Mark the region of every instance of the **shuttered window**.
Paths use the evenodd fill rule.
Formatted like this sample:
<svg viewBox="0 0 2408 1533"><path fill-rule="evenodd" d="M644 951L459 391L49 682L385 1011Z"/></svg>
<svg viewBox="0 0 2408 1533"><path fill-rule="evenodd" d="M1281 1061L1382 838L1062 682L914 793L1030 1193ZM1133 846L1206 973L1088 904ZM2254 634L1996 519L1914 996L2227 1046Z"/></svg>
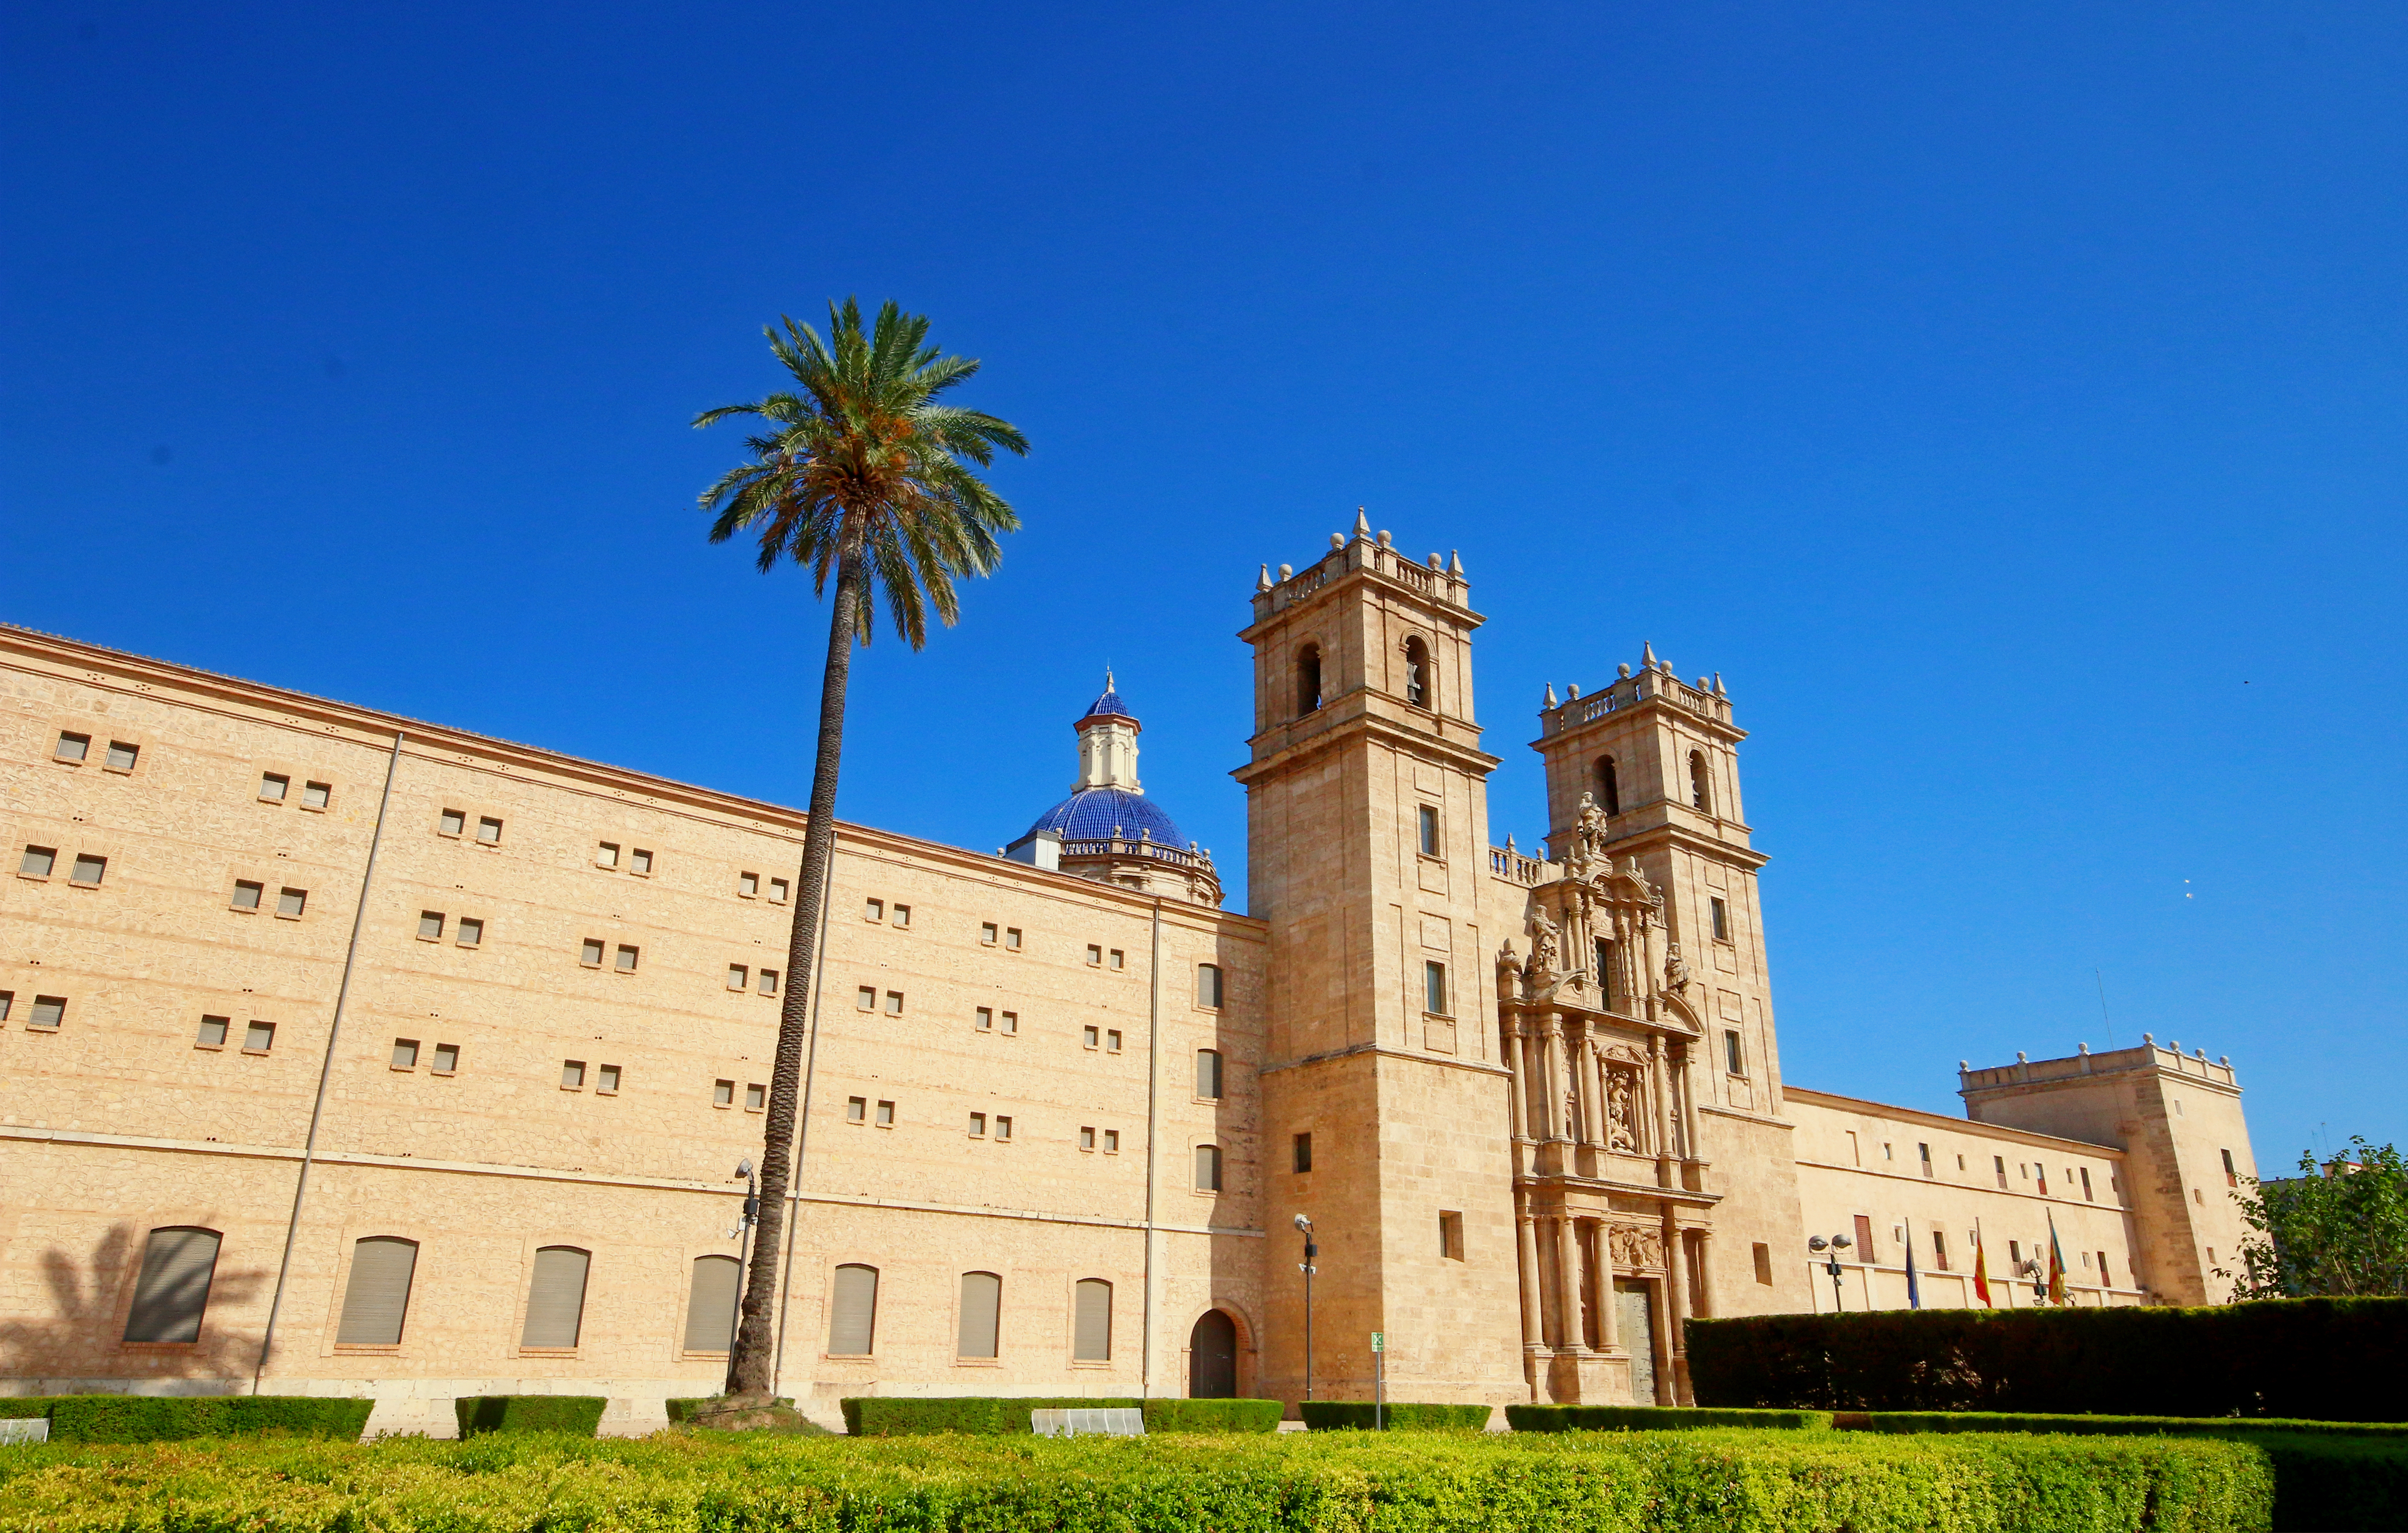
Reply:
<svg viewBox="0 0 2408 1533"><path fill-rule="evenodd" d="M1000 1289L1000 1278L994 1273L973 1271L961 1277L957 1355L964 1358L993 1358L997 1356Z"/></svg>
<svg viewBox="0 0 2408 1533"><path fill-rule="evenodd" d="M1197 1050L1196 1096L1199 1098L1210 1100L1219 1099L1223 1095L1222 1068L1223 1058L1219 1051L1208 1050Z"/></svg>
<svg viewBox="0 0 2408 1533"><path fill-rule="evenodd" d="M197 1340L222 1239L217 1232L193 1227L165 1227L149 1232L124 1340L133 1342L190 1342Z"/></svg>
<svg viewBox="0 0 2408 1533"><path fill-rule="evenodd" d="M532 1348L573 1348L578 1345L590 1257L586 1251L565 1246L541 1248L537 1252L521 1345Z"/></svg>
<svg viewBox="0 0 2408 1533"><path fill-rule="evenodd" d="M1218 1146L1201 1145L1195 1148L1195 1190L1201 1192L1218 1192L1222 1190L1222 1153Z"/></svg>
<svg viewBox="0 0 2408 1533"><path fill-rule="evenodd" d="M833 1355L864 1357L874 1351L876 1309L879 1275L878 1269L867 1265L849 1264L836 1268L831 1299L828 1353Z"/></svg>
<svg viewBox="0 0 2408 1533"><path fill-rule="evenodd" d="M1074 1360L1082 1362L1108 1362L1111 1354L1111 1283L1101 1280L1082 1280L1076 1284Z"/></svg>
<svg viewBox="0 0 2408 1533"><path fill-rule="evenodd" d="M693 1264L690 1295L684 1338L684 1350L691 1353L726 1353L729 1349L737 1312L738 1261L732 1256L711 1255L696 1258Z"/></svg>
<svg viewBox="0 0 2408 1533"><path fill-rule="evenodd" d="M366 1238L356 1242L337 1331L338 1344L394 1347L400 1341L411 1287L418 1244L403 1238Z"/></svg>

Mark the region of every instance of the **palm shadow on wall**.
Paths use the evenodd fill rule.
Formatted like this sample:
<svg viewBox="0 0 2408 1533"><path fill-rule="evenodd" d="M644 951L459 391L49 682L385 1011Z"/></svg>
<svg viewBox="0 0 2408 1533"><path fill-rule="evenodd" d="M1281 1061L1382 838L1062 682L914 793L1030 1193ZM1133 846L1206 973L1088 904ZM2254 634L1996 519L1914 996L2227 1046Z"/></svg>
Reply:
<svg viewBox="0 0 2408 1533"><path fill-rule="evenodd" d="M197 1339L192 1342L123 1348L126 1289L136 1281L144 1236L135 1225L122 1222L109 1226L82 1264L55 1246L43 1254L40 1264L49 1299L48 1315L0 1318L0 1379L16 1380L106 1377L134 1379L236 1379L248 1375L256 1360L258 1338L220 1323L219 1316L246 1311L270 1276L266 1269L227 1270L222 1261L179 1290L183 1297L203 1301Z"/></svg>

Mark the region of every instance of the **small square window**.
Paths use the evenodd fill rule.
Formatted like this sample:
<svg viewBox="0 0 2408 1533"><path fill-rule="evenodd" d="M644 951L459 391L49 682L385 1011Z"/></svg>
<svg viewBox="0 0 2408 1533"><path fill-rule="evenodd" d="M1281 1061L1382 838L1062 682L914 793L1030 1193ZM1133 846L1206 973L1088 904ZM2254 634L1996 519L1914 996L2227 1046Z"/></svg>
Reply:
<svg viewBox="0 0 2408 1533"><path fill-rule="evenodd" d="M1000 1013L1000 1032L1006 1035L1016 1035L1018 1031L1018 1018L1016 1012L1007 1010Z"/></svg>
<svg viewBox="0 0 2408 1533"><path fill-rule="evenodd" d="M36 995L33 1001L28 1019L28 1026L38 1029L57 1029L62 1026L66 1001L64 997Z"/></svg>
<svg viewBox="0 0 2408 1533"><path fill-rule="evenodd" d="M759 876L752 872L739 872L738 892L740 897L751 898L757 897L759 891Z"/></svg>
<svg viewBox="0 0 2408 1533"><path fill-rule="evenodd" d="M482 919L462 917L457 924L457 942L458 946L473 948L480 946L483 929Z"/></svg>
<svg viewBox="0 0 2408 1533"><path fill-rule="evenodd" d="M57 855L56 849L28 845L21 859L20 875L40 878L50 878L54 868Z"/></svg>
<svg viewBox="0 0 2408 1533"><path fill-rule="evenodd" d="M1730 932L1727 905L1723 897L1713 896L1710 898L1710 910L1713 938L1718 941L1730 941Z"/></svg>
<svg viewBox="0 0 2408 1533"><path fill-rule="evenodd" d="M849 1123L859 1124L867 1123L867 1098L853 1096L847 1099L846 1118Z"/></svg>
<svg viewBox="0 0 2408 1533"><path fill-rule="evenodd" d="M885 913L885 908L882 900L871 898L865 901L864 916L865 920L873 923L882 923Z"/></svg>
<svg viewBox="0 0 2408 1533"><path fill-rule="evenodd" d="M1023 934L1020 928L1006 928L1004 947L1009 951L1020 951L1023 946Z"/></svg>
<svg viewBox="0 0 2408 1533"><path fill-rule="evenodd" d="M976 1030L987 1031L994 1028L994 1013L992 1008L976 1008L974 1024Z"/></svg>
<svg viewBox="0 0 2408 1533"><path fill-rule="evenodd" d="M195 1037L195 1045L212 1049L222 1049L229 1039L231 1027L230 1019L223 1016L205 1015L201 1020Z"/></svg>
<svg viewBox="0 0 2408 1533"><path fill-rule="evenodd" d="M773 903L783 903L788 899L789 888L788 881L782 878L772 878L769 881L769 900Z"/></svg>
<svg viewBox="0 0 2408 1533"><path fill-rule="evenodd" d="M767 1085L762 1083L748 1083L745 1088L745 1107L748 1111L761 1111L766 1110Z"/></svg>
<svg viewBox="0 0 2408 1533"><path fill-rule="evenodd" d="M588 938L581 941L580 963L585 966L597 967L602 964L604 953L604 943L598 939Z"/></svg>
<svg viewBox="0 0 2408 1533"><path fill-rule="evenodd" d="M875 1124L880 1126L892 1127L895 1123L895 1111L896 1104L890 1100L880 1100L877 1105Z"/></svg>
<svg viewBox="0 0 2408 1533"><path fill-rule="evenodd" d="M911 909L910 905L897 903L893 908L893 924L899 928L907 928L910 925Z"/></svg>
<svg viewBox="0 0 2408 1533"><path fill-rule="evenodd" d="M262 802L283 803L289 795L290 778L282 774L265 773L262 778L257 796Z"/></svg>
<svg viewBox="0 0 2408 1533"><path fill-rule="evenodd" d="M1120 1150L1118 1130L1105 1130L1103 1136L1103 1150L1106 1154L1116 1154Z"/></svg>
<svg viewBox="0 0 2408 1533"><path fill-rule="evenodd" d="M636 946L622 944L617 947L615 953L615 970L621 973L631 973L637 970L639 960L639 949Z"/></svg>
<svg viewBox="0 0 2408 1533"><path fill-rule="evenodd" d="M305 912L308 891L287 886L280 889L277 913L280 917L297 918Z"/></svg>
<svg viewBox="0 0 2408 1533"><path fill-rule="evenodd" d="M1091 1125L1082 1125L1079 1130L1079 1149L1083 1152L1094 1152L1096 1147L1096 1130Z"/></svg>
<svg viewBox="0 0 2408 1533"><path fill-rule="evenodd" d="M1082 1041L1085 1048L1093 1050L1100 1047L1100 1028L1093 1024L1082 1027Z"/></svg>
<svg viewBox="0 0 2408 1533"><path fill-rule="evenodd" d="M773 969L764 968L758 971L758 994L765 996L776 996L779 992L779 971Z"/></svg>
<svg viewBox="0 0 2408 1533"><path fill-rule="evenodd" d="M450 837L458 837L464 834L466 823L465 811L447 808L441 811L438 820L438 833Z"/></svg>
<svg viewBox="0 0 2408 1533"><path fill-rule="evenodd" d="M1110 950L1108 955L1108 967L1112 969L1118 970L1125 968L1125 957L1123 950Z"/></svg>
<svg viewBox="0 0 2408 1533"><path fill-rule="evenodd" d="M1008 1139L1011 1138L1012 1130L1012 1118L1008 1115L997 1115L995 1121L995 1138L1001 1139Z"/></svg>
<svg viewBox="0 0 2408 1533"><path fill-rule="evenodd" d="M970 1137L985 1137L987 1129L986 1113L974 1111L968 1114L968 1133Z"/></svg>
<svg viewBox="0 0 2408 1533"><path fill-rule="evenodd" d="M264 893L264 885L258 881L237 881L234 887L230 907L236 910L255 911L260 909Z"/></svg>
<svg viewBox="0 0 2408 1533"><path fill-rule="evenodd" d="M901 1015L904 1010L904 997L902 992L887 991L884 996L884 1012L889 1015Z"/></svg>
<svg viewBox="0 0 2408 1533"><path fill-rule="evenodd" d="M874 987L863 986L856 990L856 1009L863 1011L874 1011L877 1004L877 992Z"/></svg>
<svg viewBox="0 0 2408 1533"><path fill-rule="evenodd" d="M84 762L88 757L91 745L91 736L79 733L63 732L58 738L54 751L55 759L67 762Z"/></svg>
<svg viewBox="0 0 2408 1533"><path fill-rule="evenodd" d="M248 1024L243 1047L244 1053L262 1053L269 1052L272 1048L276 1033L276 1024L267 1022L253 1020Z"/></svg>
<svg viewBox="0 0 2408 1533"><path fill-rule="evenodd" d="M390 1063L392 1068L398 1070L414 1070L419 1063L421 1049L420 1039L395 1039Z"/></svg>
<svg viewBox="0 0 2408 1533"><path fill-rule="evenodd" d="M729 1107L733 1105L735 1094L735 1082L729 1080L719 1080L714 1082L713 1094L713 1105L721 1107Z"/></svg>
<svg viewBox="0 0 2408 1533"><path fill-rule="evenodd" d="M70 881L79 884L96 886L102 883L105 878L107 864L106 858L90 854L78 854L72 866Z"/></svg>
<svg viewBox="0 0 2408 1533"><path fill-rule="evenodd" d="M478 823L476 839L480 843L490 845L498 844L502 836L503 822L497 817L480 817Z"/></svg>
<svg viewBox="0 0 2408 1533"><path fill-rule="evenodd" d="M329 808L331 796L331 784L321 781L310 781L305 782L302 805L305 809L324 809Z"/></svg>
<svg viewBox="0 0 2408 1533"><path fill-rule="evenodd" d="M630 873L640 876L649 876L653 870L654 855L652 852L641 849L633 849L630 853Z"/></svg>
<svg viewBox="0 0 2408 1533"><path fill-rule="evenodd" d="M616 1095L620 1089L622 1074L621 1066L605 1064L598 1067L596 1081L597 1093Z"/></svg>
<svg viewBox="0 0 2408 1533"><path fill-rule="evenodd" d="M996 945L998 938L998 926L993 923L982 923L980 942L983 945Z"/></svg>
<svg viewBox="0 0 2408 1533"><path fill-rule="evenodd" d="M109 769L122 772L129 772L134 769L138 756L138 747L134 744L112 740L108 747L104 765Z"/></svg>
<svg viewBox="0 0 2408 1533"><path fill-rule="evenodd" d="M614 868L619 866L621 855L621 848L619 844L605 841L598 844L595 858L596 867L608 868Z"/></svg>
<svg viewBox="0 0 2408 1533"><path fill-rule="evenodd" d="M1116 1029L1111 1029L1106 1031L1106 1052L1117 1053L1123 1050L1123 1033Z"/></svg>
<svg viewBox="0 0 2408 1533"><path fill-rule="evenodd" d="M1102 949L1097 945L1091 944L1086 947L1086 962L1091 967L1100 967L1102 960Z"/></svg>
<svg viewBox="0 0 2408 1533"><path fill-rule="evenodd" d="M581 1061L566 1060L563 1065L559 1085L565 1089L582 1089L585 1082L586 1063Z"/></svg>
<svg viewBox="0 0 2408 1533"><path fill-rule="evenodd" d="M743 965L729 965L727 972L726 989L736 992L745 992L750 986L750 972L748 967Z"/></svg>
<svg viewBox="0 0 2408 1533"><path fill-rule="evenodd" d="M0 991L0 1022L5 1022L8 1017L13 1007L14 997L13 992Z"/></svg>
<svg viewBox="0 0 2408 1533"><path fill-rule="evenodd" d="M433 1052L430 1068L433 1074L448 1076L457 1072L460 1050L458 1045L450 1043L437 1043Z"/></svg>

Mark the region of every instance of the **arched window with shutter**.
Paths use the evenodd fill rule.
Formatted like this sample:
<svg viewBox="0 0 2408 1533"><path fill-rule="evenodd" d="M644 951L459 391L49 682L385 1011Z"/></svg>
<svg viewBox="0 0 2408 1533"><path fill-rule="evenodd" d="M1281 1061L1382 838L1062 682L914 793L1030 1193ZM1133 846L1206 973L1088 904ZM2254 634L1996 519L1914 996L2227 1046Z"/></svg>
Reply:
<svg viewBox="0 0 2408 1533"><path fill-rule="evenodd" d="M1702 752L1692 751L1689 755L1688 761L1693 807L1700 811L1713 813L1713 807L1709 770L1706 758Z"/></svg>
<svg viewBox="0 0 2408 1533"><path fill-rule="evenodd" d="M1218 1192L1222 1190L1222 1151L1218 1145L1205 1144L1195 1147L1195 1189L1200 1192Z"/></svg>
<svg viewBox="0 0 2408 1533"><path fill-rule="evenodd" d="M967 1359L990 1359L998 1356L999 1326L1000 1276L990 1272L974 1271L962 1274L957 1338L957 1356Z"/></svg>
<svg viewBox="0 0 2408 1533"><path fill-rule="evenodd" d="M1403 646L1404 663L1404 696L1409 705L1434 709L1433 694L1428 647L1423 639L1416 637L1407 638Z"/></svg>
<svg viewBox="0 0 2408 1533"><path fill-rule="evenodd" d="M1594 800L1606 815L1612 816L1620 814L1617 767L1613 756L1599 757L1595 766Z"/></svg>
<svg viewBox="0 0 2408 1533"><path fill-rule="evenodd" d="M579 1345L582 1308L590 1265L590 1254L577 1247L552 1246L537 1251L521 1344L523 1348L572 1349Z"/></svg>
<svg viewBox="0 0 2408 1533"><path fill-rule="evenodd" d="M356 1240L336 1339L340 1345L397 1346L401 1340L412 1285L418 1242L396 1237L372 1237Z"/></svg>
<svg viewBox="0 0 2408 1533"><path fill-rule="evenodd" d="M726 1353L730 1348L735 1326L738 1296L738 1261L731 1255L706 1255L693 1260L683 1347L686 1353Z"/></svg>
<svg viewBox="0 0 2408 1533"><path fill-rule="evenodd" d="M1297 694L1297 711L1300 717L1317 709L1322 706L1323 693L1321 652L1316 644L1307 643L1299 652L1296 666Z"/></svg>
<svg viewBox="0 0 2408 1533"><path fill-rule="evenodd" d="M1197 1050L1196 1094L1200 1100L1219 1100L1223 1095L1223 1056L1219 1051L1209 1049Z"/></svg>
<svg viewBox="0 0 2408 1533"><path fill-rule="evenodd" d="M863 1264L845 1264L835 1268L830 1298L830 1320L827 1351L833 1356L867 1356L874 1353L879 1269Z"/></svg>
<svg viewBox="0 0 2408 1533"><path fill-rule="evenodd" d="M192 1342L197 1340L221 1243L220 1233L203 1228L177 1226L153 1229L149 1233L123 1340L130 1342Z"/></svg>
<svg viewBox="0 0 2408 1533"><path fill-rule="evenodd" d="M1074 1362L1109 1362L1111 1355L1111 1311L1112 1284L1100 1279L1080 1280L1075 1286L1074 1341Z"/></svg>

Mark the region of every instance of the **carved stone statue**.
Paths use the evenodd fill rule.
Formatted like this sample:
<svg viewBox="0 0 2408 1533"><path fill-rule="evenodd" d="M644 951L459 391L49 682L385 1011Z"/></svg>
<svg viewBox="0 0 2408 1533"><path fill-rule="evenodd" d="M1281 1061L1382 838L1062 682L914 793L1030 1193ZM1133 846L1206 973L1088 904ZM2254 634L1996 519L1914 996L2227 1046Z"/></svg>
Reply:
<svg viewBox="0 0 2408 1533"><path fill-rule="evenodd" d="M1691 976L1678 942L1674 940L1668 943L1664 972L1665 989L1676 995L1683 995L1691 982Z"/></svg>
<svg viewBox="0 0 2408 1533"><path fill-rule="evenodd" d="M1544 983L1556 974L1559 953L1558 927L1549 918L1543 907L1534 907L1529 921L1528 929L1533 944L1533 953L1526 971L1533 983Z"/></svg>
<svg viewBox="0 0 2408 1533"><path fill-rule="evenodd" d="M1612 1150L1636 1153L1638 1147L1634 1120L1634 1083L1632 1072L1619 1067L1610 1067L1606 1072L1608 1146Z"/></svg>
<svg viewBox="0 0 2408 1533"><path fill-rule="evenodd" d="M1578 838L1584 849L1593 855L1601 854L1606 838L1606 814L1595 802L1592 793L1583 792L1578 811Z"/></svg>

